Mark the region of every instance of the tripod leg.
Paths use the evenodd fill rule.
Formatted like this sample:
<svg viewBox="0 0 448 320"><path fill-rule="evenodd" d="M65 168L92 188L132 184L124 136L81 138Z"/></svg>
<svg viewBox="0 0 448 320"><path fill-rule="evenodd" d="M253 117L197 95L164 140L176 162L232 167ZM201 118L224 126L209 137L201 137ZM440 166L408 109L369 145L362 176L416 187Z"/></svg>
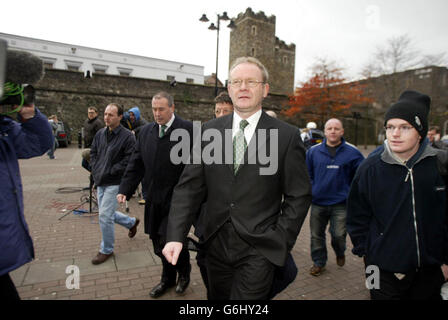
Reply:
<svg viewBox="0 0 448 320"><path fill-rule="evenodd" d="M127 199L125 202L126 212L129 213L129 208Z"/></svg>
<svg viewBox="0 0 448 320"><path fill-rule="evenodd" d="M89 213L92 213L92 196L93 182L93 178L91 173L89 179L90 177L89 190Z"/></svg>

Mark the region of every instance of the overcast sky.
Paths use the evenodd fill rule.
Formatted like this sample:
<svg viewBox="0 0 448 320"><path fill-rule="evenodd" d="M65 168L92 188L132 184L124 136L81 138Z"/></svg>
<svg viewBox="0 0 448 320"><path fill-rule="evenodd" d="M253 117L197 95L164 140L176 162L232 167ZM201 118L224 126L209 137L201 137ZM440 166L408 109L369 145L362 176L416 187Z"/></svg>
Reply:
<svg viewBox="0 0 448 320"><path fill-rule="evenodd" d="M352 77L358 76L361 68L369 59L377 46L385 43L388 38L407 33L413 40L416 48L427 54L448 53L448 0L442 0L276 0L231 0L225 1L203 0L167 0L163 1L135 0L79 0L75 1L59 0L22 0L12 5L0 19L0 32L102 49L182 62L204 66L206 76L215 71L216 51L216 31L207 30L210 23L216 21L216 15L226 11L230 17L235 17L249 6L255 12L264 11L267 16L276 15L276 36L288 44L296 43L296 60L295 79L297 83L309 77L309 68L317 57L326 57L344 66L348 75ZM224 82L227 78L230 28L222 27L220 33L219 68L218 77ZM201 23L199 19L203 13L208 14L209 23ZM4 13L6 4L2 2L1 9Z"/></svg>

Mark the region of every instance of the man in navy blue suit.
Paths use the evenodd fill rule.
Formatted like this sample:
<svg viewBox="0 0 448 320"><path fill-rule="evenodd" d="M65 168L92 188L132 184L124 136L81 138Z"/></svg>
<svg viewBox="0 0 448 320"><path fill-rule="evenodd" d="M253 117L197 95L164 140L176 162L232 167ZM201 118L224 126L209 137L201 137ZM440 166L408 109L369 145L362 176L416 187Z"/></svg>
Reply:
<svg viewBox="0 0 448 320"><path fill-rule="evenodd" d="M166 239L167 220L174 188L177 183L184 168L185 163L173 163L170 158L171 149L179 142L170 140L171 133L177 129L183 129L189 133L189 137L193 137L193 126L192 122L184 120L174 113L175 107L173 97L165 92L159 92L152 98L152 109L155 121L142 127L137 138L136 148L130 160L119 189L117 200L121 203L130 198L143 178L146 182L146 191L147 197L145 207L145 217L144 221L145 233L148 234L153 243L155 254L161 258L163 266L161 281L150 292L150 297L157 298L164 294L167 289L176 285L176 293L183 293L189 285L191 268L189 251L185 246L181 253L178 264L174 266L167 262L162 252ZM176 283L177 274L178 278Z"/></svg>

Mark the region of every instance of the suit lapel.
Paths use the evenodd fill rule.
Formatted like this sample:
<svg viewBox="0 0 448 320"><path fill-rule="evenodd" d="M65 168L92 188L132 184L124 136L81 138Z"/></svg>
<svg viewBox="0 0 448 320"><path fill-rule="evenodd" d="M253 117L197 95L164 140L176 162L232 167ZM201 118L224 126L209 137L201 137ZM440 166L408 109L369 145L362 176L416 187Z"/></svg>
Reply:
<svg viewBox="0 0 448 320"><path fill-rule="evenodd" d="M232 159L231 163L227 163L226 160L226 154L228 157L228 153L226 153L226 144L230 143L231 148L232 152L233 152L232 127L233 125L233 112L232 115L228 117L221 127L217 129L220 131L221 137L223 137L222 142L222 152L223 158L222 160L224 164L229 170L232 176L234 175L233 166L233 153L232 154ZM230 134L228 139L226 134L226 130L230 130ZM230 142L227 140L230 139Z"/></svg>
<svg viewBox="0 0 448 320"><path fill-rule="evenodd" d="M237 174L243 169L246 164L257 164L257 152L261 149L269 142L270 138L269 129L275 128L273 125L272 120L269 115L267 115L263 110L258 122L256 128L249 144L245 152L243 164L240 167ZM259 141L260 136L260 130L265 130L265 139L260 139L262 141ZM249 153L249 150L253 150L254 151Z"/></svg>

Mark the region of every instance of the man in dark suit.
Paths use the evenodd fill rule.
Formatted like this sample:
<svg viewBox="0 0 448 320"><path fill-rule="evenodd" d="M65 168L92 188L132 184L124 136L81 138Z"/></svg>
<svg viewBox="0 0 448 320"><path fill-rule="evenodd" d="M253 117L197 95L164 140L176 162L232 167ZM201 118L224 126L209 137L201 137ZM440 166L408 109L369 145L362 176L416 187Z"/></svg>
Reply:
<svg viewBox="0 0 448 320"><path fill-rule="evenodd" d="M210 139L203 139L201 146L202 161L198 164L187 164L173 195L167 230L167 243L162 253L175 266L183 246L183 240L187 234L199 208L206 197L206 215L202 218L203 235L207 248L207 270L209 279L210 299L268 299L271 290L276 266L283 266L295 242L307 213L311 200L311 188L305 162L305 151L298 129L271 117L262 111L262 101L267 95L269 90L267 70L257 59L244 57L236 60L231 68L228 90L234 104L235 113L207 122L203 127L203 132L209 134L219 132L224 142L220 150L214 150L214 159L220 159L215 154L221 152L221 159L231 160L224 163L204 158L211 147ZM265 161L268 153L272 159Z"/></svg>
<svg viewBox="0 0 448 320"><path fill-rule="evenodd" d="M152 98L152 109L155 121L142 127L138 136L135 150L130 160L119 189L117 200L121 203L130 198L143 178L147 183L147 201L145 205L145 216L144 223L145 231L152 240L155 254L162 259L163 269L160 283L151 290L150 296L156 298L164 294L167 289L175 285L177 274L179 274L177 282L176 293L183 293L189 285L191 266L189 261L190 257L186 247L180 253L179 263L175 266L169 264L161 253L166 241L166 228L173 190L186 164L181 163L177 164L170 160L171 149L178 143L170 140L172 132L177 129L183 129L192 137L193 126L190 121L186 121L174 114L174 102L172 96L165 92L159 92Z"/></svg>

